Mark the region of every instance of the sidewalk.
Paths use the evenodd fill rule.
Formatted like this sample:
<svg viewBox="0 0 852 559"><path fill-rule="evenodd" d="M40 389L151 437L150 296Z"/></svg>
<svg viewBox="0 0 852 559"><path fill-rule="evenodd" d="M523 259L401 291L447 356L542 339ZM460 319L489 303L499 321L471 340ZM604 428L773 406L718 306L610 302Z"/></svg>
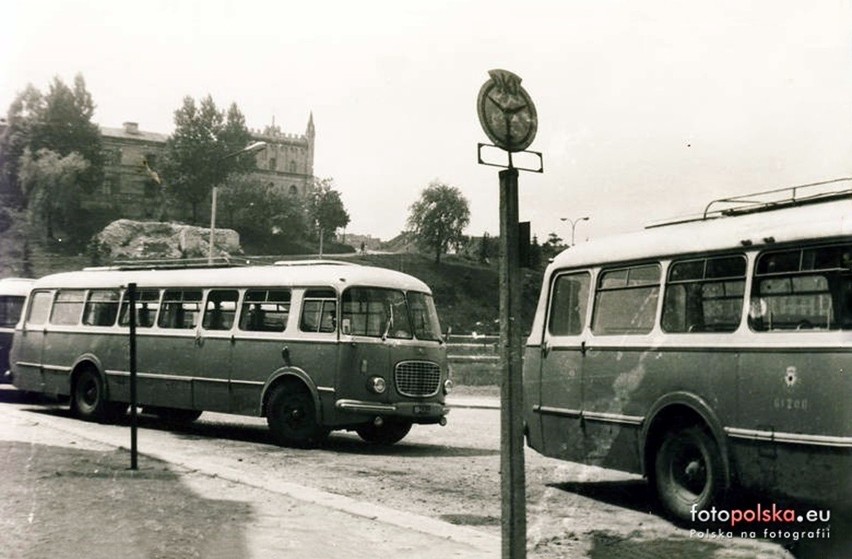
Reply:
<svg viewBox="0 0 852 559"><path fill-rule="evenodd" d="M163 445L141 456L139 471L127 471L126 456L126 432L116 438L89 425L46 414L35 414L0 404L0 451L2 458L0 525L0 549L14 557L47 558L85 551L86 558L137 558L229 557L237 558L327 558L368 559L390 557L483 559L500 556L500 539L477 530L316 490L244 467L192 454L183 441ZM459 398L457 406L494 406L488 399Z"/></svg>

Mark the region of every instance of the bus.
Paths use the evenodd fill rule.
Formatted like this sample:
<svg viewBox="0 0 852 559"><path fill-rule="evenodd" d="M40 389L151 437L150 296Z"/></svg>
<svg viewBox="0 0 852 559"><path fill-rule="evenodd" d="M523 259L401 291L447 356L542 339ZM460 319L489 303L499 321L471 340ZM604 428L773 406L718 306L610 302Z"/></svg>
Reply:
<svg viewBox="0 0 852 559"><path fill-rule="evenodd" d="M849 502L852 483L852 207L852 179L830 181L714 201L702 215L566 248L548 264L524 357L524 413L528 446L546 456L644 475L665 514L680 521L690 520L696 511L720 506L736 487L753 489L755 494L779 496L805 502Z"/></svg>
<svg viewBox="0 0 852 559"><path fill-rule="evenodd" d="M13 339L14 329L20 318L25 298L33 280L26 278L5 278L0 280L0 382L8 384L11 380L11 374L9 364L9 354Z"/></svg>
<svg viewBox="0 0 852 559"><path fill-rule="evenodd" d="M128 284L136 283L137 404L167 421L190 422L206 411L266 417L274 441L287 446L316 446L333 430L354 430L367 443L394 444L406 436L413 424L446 424L445 396L453 386L448 374L446 348L429 286L412 276L382 268L326 261L296 261L264 266L137 269L110 267L55 274L34 281L23 318L16 328L11 361L15 387L25 391L69 398L72 411L83 420L109 421L125 414L130 400Z"/></svg>

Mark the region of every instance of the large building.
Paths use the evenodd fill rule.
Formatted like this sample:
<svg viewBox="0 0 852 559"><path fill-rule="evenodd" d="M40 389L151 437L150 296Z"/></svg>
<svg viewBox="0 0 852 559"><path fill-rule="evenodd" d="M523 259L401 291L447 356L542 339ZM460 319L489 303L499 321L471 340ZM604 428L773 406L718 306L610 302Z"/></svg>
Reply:
<svg viewBox="0 0 852 559"><path fill-rule="evenodd" d="M146 168L144 162L148 163L148 169L157 172L168 136L161 133L140 130L138 123L126 121L122 128L101 127L102 144L105 155L104 182L100 190L83 202L85 207L103 214L134 219L151 219L157 217L160 207L160 187ZM256 169L252 175L265 183L291 195L306 198L313 192L315 129L311 113L304 134L283 133L274 123L261 130L249 130L253 140L266 142L266 148L255 155Z"/></svg>

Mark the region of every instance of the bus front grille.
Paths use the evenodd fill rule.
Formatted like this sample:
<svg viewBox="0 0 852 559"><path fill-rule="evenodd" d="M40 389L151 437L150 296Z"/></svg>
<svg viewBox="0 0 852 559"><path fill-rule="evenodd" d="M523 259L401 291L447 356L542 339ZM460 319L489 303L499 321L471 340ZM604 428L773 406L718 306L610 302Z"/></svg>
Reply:
<svg viewBox="0 0 852 559"><path fill-rule="evenodd" d="M438 392L440 385L441 372L439 365L433 362L425 361L404 361L397 364L395 368L395 382L397 390L401 395L412 397L421 397L434 395Z"/></svg>

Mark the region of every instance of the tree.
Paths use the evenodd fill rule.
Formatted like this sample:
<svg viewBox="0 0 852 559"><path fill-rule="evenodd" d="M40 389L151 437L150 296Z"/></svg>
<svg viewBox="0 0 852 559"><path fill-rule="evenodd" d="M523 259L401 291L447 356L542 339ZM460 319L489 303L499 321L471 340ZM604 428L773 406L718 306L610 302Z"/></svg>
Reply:
<svg viewBox="0 0 852 559"><path fill-rule="evenodd" d="M75 153L79 154L88 164L87 168L78 179L82 188L90 192L103 182L103 156L100 131L97 125L91 121L95 107L92 97L85 87L83 76L78 74L75 78L73 90L57 77L53 81L37 116L36 122L32 129L29 147L33 153L37 153L42 149L50 150L63 157Z"/></svg>
<svg viewBox="0 0 852 559"><path fill-rule="evenodd" d="M408 220L408 225L415 237L418 244L426 250L434 251L436 264L439 264L441 255L447 252L450 246L461 242L463 229L468 225L470 216L468 201L463 196L458 188L449 186L434 180L422 193L420 199L410 206L410 214Z"/></svg>
<svg viewBox="0 0 852 559"><path fill-rule="evenodd" d="M7 127L0 139L0 197L6 207L23 208L26 202L20 186L18 174L21 157L29 145L32 134L32 129L35 125L38 114L43 110L44 100L43 95L35 87L30 84L12 102L7 113Z"/></svg>
<svg viewBox="0 0 852 559"><path fill-rule="evenodd" d="M28 148L21 157L19 175L22 190L28 200L27 208L30 223L34 226L40 225L44 227L47 238L54 239L57 227L66 229L76 224L80 218L79 209L81 177L87 171L89 164L80 154L74 153L64 156L44 148L34 155Z"/></svg>
<svg viewBox="0 0 852 559"><path fill-rule="evenodd" d="M223 217L223 225L237 230L243 240L248 241L254 246L270 251L276 250L277 245L294 243L303 240L307 234L307 223L304 205L299 197L291 196L280 189L247 175L234 176L219 191L219 202Z"/></svg>
<svg viewBox="0 0 852 559"><path fill-rule="evenodd" d="M164 178L177 199L190 205L192 222L199 223L199 207L210 195L212 187L222 183L233 173L248 172L255 164L250 156L236 157L229 156L246 147L251 138L243 116L234 103L226 113L218 110L210 94L197 105L193 98L185 96L182 107L174 113L175 132L167 139L162 168Z"/></svg>
<svg viewBox="0 0 852 559"><path fill-rule="evenodd" d="M478 258L481 263L489 263L492 256L496 253L496 249L494 240L486 230L480 240L478 254Z"/></svg>
<svg viewBox="0 0 852 559"><path fill-rule="evenodd" d="M42 149L49 150L63 157L75 152L88 162L86 170L78 179L82 188L91 191L103 181L103 157L99 127L91 121L95 107L91 94L87 91L83 77L79 74L75 77L73 89L68 87L59 77L54 78L46 96L30 84L17 96L7 111L7 128L0 141L0 191L7 204L22 207L27 203L21 188L19 173L22 157L27 148L35 155Z"/></svg>
<svg viewBox="0 0 852 559"><path fill-rule="evenodd" d="M349 223L350 217L343 205L339 192L333 189L333 179L328 178L324 179L315 179L314 189L309 204L309 217L316 232L322 237L333 238L338 228L344 228Z"/></svg>

